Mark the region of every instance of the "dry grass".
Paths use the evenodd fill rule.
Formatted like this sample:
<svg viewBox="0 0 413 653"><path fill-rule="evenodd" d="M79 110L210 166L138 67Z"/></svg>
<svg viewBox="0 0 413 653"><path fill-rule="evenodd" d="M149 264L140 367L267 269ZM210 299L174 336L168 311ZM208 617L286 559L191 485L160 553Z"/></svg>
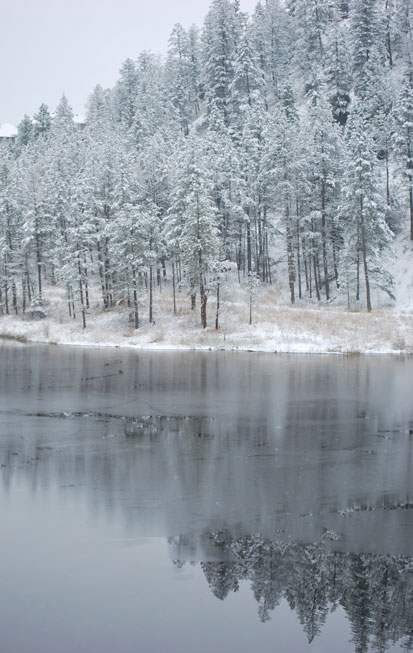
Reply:
<svg viewBox="0 0 413 653"><path fill-rule="evenodd" d="M11 334L6 332L4 333L0 333L0 340L8 341L12 341L21 343L25 343L27 342L27 338L25 336L21 335Z"/></svg>
<svg viewBox="0 0 413 653"><path fill-rule="evenodd" d="M293 307L288 302L288 298L277 285L262 288L258 296L254 298L252 313L253 324L249 326L249 298L246 286L237 284L230 290L223 291L220 315L220 331L214 330L216 306L215 297L210 296L207 303L208 328L204 330L200 327L199 305L192 312L188 295L182 292L176 294L176 315L173 314L173 299L170 285L164 283L161 291L154 292L154 324L148 324L148 296L143 292L140 299L140 328L136 331L129 322L129 309L123 305L102 313L99 307L99 288L90 288L91 308L87 317L87 330L82 330L80 310L74 320L69 318L64 291L54 287L46 290L48 319L40 322L23 321L10 317L0 318L0 337L21 341L34 340L45 342L72 342L87 344L109 344L144 347L171 346L194 348L231 349L245 349L266 351L331 352L359 355L360 351L413 353L413 316L409 314L397 315L390 311L364 312L358 307L350 309L315 302L307 303L298 301Z"/></svg>

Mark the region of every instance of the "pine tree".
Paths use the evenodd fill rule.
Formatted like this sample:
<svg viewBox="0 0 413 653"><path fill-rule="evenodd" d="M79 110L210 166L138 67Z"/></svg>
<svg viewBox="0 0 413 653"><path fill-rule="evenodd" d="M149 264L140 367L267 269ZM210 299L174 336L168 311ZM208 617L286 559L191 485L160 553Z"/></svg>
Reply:
<svg viewBox="0 0 413 653"><path fill-rule="evenodd" d="M385 39L382 24L377 6L378 0L352 0L350 7L350 34L352 54L352 60L354 84L354 91L359 98L364 99L368 96L367 90L370 83L371 67L383 67L385 62Z"/></svg>
<svg viewBox="0 0 413 653"><path fill-rule="evenodd" d="M239 279L243 260L242 242L245 225L245 213L243 207L244 192L245 186L241 170L240 153L235 144L234 140L226 128L222 116L216 111L212 111L209 120L209 131L206 135L207 166L210 173L213 189L213 196L217 213L217 222L220 241L220 262L225 265L225 261L236 261Z"/></svg>
<svg viewBox="0 0 413 653"><path fill-rule="evenodd" d="M28 145L20 157L16 178L16 197L22 217L22 254L27 262L27 282L32 285L33 292L37 297L37 305L43 305L43 281L47 266L50 261L50 253L54 248L54 240L55 234L48 210L48 198L45 181L46 177L45 159L38 150L37 145ZM36 285L33 283L36 278Z"/></svg>
<svg viewBox="0 0 413 653"><path fill-rule="evenodd" d="M400 166L399 171L402 181L403 187L407 193L409 200L410 230L410 239L413 240L413 87L410 81L406 80L400 92L394 111L396 128L393 137L394 149L396 158Z"/></svg>
<svg viewBox="0 0 413 653"><path fill-rule="evenodd" d="M0 169L0 313L9 314L12 309L16 315L18 311L18 294L17 287L21 263L20 250L21 235L18 205L15 196L15 179L12 160L5 159ZM23 303L23 312L26 307Z"/></svg>
<svg viewBox="0 0 413 653"><path fill-rule="evenodd" d="M42 103L38 111L33 118L33 133L35 138L41 137L46 138L51 128L52 123L52 119L48 108L46 104Z"/></svg>
<svg viewBox="0 0 413 653"><path fill-rule="evenodd" d="M181 121L183 131L187 136L189 129L189 125L193 117L196 104L198 99L196 89L196 80L194 87L193 70L189 39L187 33L180 24L175 24L169 40L168 56L166 64L166 83L172 102L179 114Z"/></svg>
<svg viewBox="0 0 413 653"><path fill-rule="evenodd" d="M402 62L405 73L408 77L411 84L413 84L413 8L410 0L398 0L396 10L395 20L397 37L395 49Z"/></svg>
<svg viewBox="0 0 413 653"><path fill-rule="evenodd" d="M170 211L170 233L172 238L179 239L184 275L192 295L198 287L200 296L201 326L206 329L207 323L208 276L212 269L218 256L219 246L217 234L216 212L211 193L211 185L207 171L204 166L204 155L201 141L190 135L180 158L172 205Z"/></svg>
<svg viewBox="0 0 413 653"><path fill-rule="evenodd" d="M81 198L76 203L76 194L80 188L78 177L83 162L81 144L81 137L75 125L72 110L64 95L58 106L48 138L45 154L45 173L44 180L47 216L54 232L54 238L50 245L49 253L51 278L54 283L59 282L66 287L71 314L75 316L74 301L78 295L81 305L83 326L86 327L86 306L88 302L87 282L83 276L85 253L79 217L83 206Z"/></svg>
<svg viewBox="0 0 413 653"><path fill-rule="evenodd" d="M330 12L329 4L319 0L287 0L287 8L292 19L293 24L293 28L296 34L296 40L295 55L297 64L303 76L307 87L312 84L314 71L322 68L324 64L326 43L326 35Z"/></svg>
<svg viewBox="0 0 413 653"><path fill-rule="evenodd" d="M248 31L245 30L239 41L234 62L234 76L229 88L230 96L229 100L231 129L232 127L238 135L242 128L247 110L258 108L263 109L265 105L265 84L262 71L259 66Z"/></svg>
<svg viewBox="0 0 413 653"><path fill-rule="evenodd" d="M166 78L160 57L144 51L139 56L137 64L138 82L138 92L135 115L131 130L138 150L143 150L147 141L151 139L155 134L163 132L165 138L177 138L181 130L181 122L179 114L173 104L167 91Z"/></svg>
<svg viewBox="0 0 413 653"><path fill-rule="evenodd" d="M189 67L189 71L191 86L191 96L193 99L195 116L198 116L200 109L200 103L204 95L203 83L202 79L201 52L200 32L197 26L193 24L190 27L188 31L188 42L189 58L190 62Z"/></svg>
<svg viewBox="0 0 413 653"><path fill-rule="evenodd" d="M307 133L310 137L309 147L310 151L309 164L309 173L311 184L311 210L317 223L317 230L319 234L325 295L327 302L330 298L330 267L336 269L337 265L336 256L337 237L334 222L337 206L338 190L340 182L341 161L343 154L341 143L341 136L338 126L333 122L331 107L326 98L325 94L314 94L312 98Z"/></svg>
<svg viewBox="0 0 413 653"><path fill-rule="evenodd" d="M239 38L239 24L234 5L228 0L213 0L211 7L206 17L202 36L205 84L205 91L208 114L214 105L221 114L228 125L228 106L230 93L229 89L234 75L234 64L235 54Z"/></svg>
<svg viewBox="0 0 413 653"><path fill-rule="evenodd" d="M267 117L262 103L256 103L255 105L246 107L243 112L243 127L239 144L239 164L243 182L243 190L242 205L245 217L245 227L247 251L247 274L254 270L258 276L264 275L266 267L264 260L267 254L265 245L267 236L266 209L264 202L265 194L263 187L265 183L262 172L263 158L265 147L265 133Z"/></svg>
<svg viewBox="0 0 413 653"><path fill-rule="evenodd" d="M371 294L371 286L373 282L392 297L392 279L384 264L384 258L390 247L392 236L385 219L386 213L386 205L380 192L374 147L368 132L368 123L361 115L354 113L348 126L348 146L341 212L345 222L344 235L346 246L344 263L349 266L352 261L355 265L358 279L360 263L363 269L367 312L372 311Z"/></svg>
<svg viewBox="0 0 413 653"><path fill-rule="evenodd" d="M126 129L131 129L134 123L137 103L138 89L138 75L136 65L132 59L128 58L122 65L120 71L120 77L114 90L114 102L119 120L122 122Z"/></svg>
<svg viewBox="0 0 413 653"><path fill-rule="evenodd" d="M18 131L16 139L16 149L19 154L24 147L28 145L32 141L33 137L33 123L28 115L24 115L18 126Z"/></svg>
<svg viewBox="0 0 413 653"><path fill-rule="evenodd" d="M255 15L253 21L253 33L259 30L263 35L258 43L263 39L262 44L258 49L260 59L265 67L266 78L268 82L268 105L274 99L278 99L280 90L285 84L290 75L294 73L293 66L295 44L296 38L295 29L292 18L288 15L278 0L266 0L263 15L258 11ZM255 43L257 43L258 34L255 38Z"/></svg>
<svg viewBox="0 0 413 653"><path fill-rule="evenodd" d="M285 249L287 264L287 273L291 304L295 303L295 287L297 271L294 250L294 239L295 233L293 215L296 203L296 168L299 157L297 140L298 134L298 123L293 111L287 113L280 109L271 116L266 127L267 134L266 139L268 144L263 159L263 167L265 171L266 182L270 188L269 192L269 200L276 217L276 225L285 238Z"/></svg>
<svg viewBox="0 0 413 653"><path fill-rule="evenodd" d="M328 85L330 102L333 108L333 114L335 119L341 126L345 126L348 116L352 83L351 74L351 70L350 51L348 43L347 31L345 25L341 22L335 20L333 28L331 39L326 49L326 80Z"/></svg>

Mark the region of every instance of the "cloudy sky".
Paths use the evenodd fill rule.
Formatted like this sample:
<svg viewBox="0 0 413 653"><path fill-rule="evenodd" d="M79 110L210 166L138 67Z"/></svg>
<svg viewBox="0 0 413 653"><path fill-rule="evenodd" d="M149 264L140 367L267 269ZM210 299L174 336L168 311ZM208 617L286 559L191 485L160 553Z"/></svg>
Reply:
<svg viewBox="0 0 413 653"><path fill-rule="evenodd" d="M211 0L6 0L1 0L0 14L1 25L0 52L0 123L18 124L24 114L33 115L44 101L53 111L62 94L66 94L75 112L84 113L84 103L97 83L105 87L113 87L121 64L127 57L136 58L141 50L148 49L158 53L165 53L169 36L174 24L180 22L185 28L194 23L201 26ZM257 0L241 0L241 10L253 13Z"/></svg>

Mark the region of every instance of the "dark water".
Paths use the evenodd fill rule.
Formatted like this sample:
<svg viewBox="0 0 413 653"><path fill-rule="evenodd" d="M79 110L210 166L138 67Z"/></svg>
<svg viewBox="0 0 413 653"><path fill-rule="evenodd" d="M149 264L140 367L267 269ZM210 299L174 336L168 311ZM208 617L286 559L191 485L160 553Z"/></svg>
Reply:
<svg viewBox="0 0 413 653"><path fill-rule="evenodd" d="M233 651L413 651L413 359L312 357L216 353L138 353L130 351L0 345L0 649L6 653Z"/></svg>

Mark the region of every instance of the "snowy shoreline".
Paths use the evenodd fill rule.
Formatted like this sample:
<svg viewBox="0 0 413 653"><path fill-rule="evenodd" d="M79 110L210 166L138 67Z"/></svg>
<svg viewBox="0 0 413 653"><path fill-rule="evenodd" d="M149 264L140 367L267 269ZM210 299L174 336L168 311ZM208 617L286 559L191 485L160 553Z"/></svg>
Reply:
<svg viewBox="0 0 413 653"><path fill-rule="evenodd" d="M36 340L21 338L0 334L0 346L12 344L23 345L43 345L53 347L57 346L62 347L78 347L94 349L124 349L133 350L141 352L200 352L223 353L241 353L262 354L288 356L321 356L364 357L371 356L376 357L380 356L405 357L409 357L413 356L413 351L406 351L402 350L398 351L390 350L377 351L373 350L365 351L354 350L346 351L322 351L315 350L311 351L301 350L276 350L272 351L262 348L257 348L223 347L179 345L168 344L160 345L142 345L123 343L116 343L110 342L102 343L84 342L78 341L66 342L62 341L58 343L41 340Z"/></svg>
<svg viewBox="0 0 413 653"><path fill-rule="evenodd" d="M221 316L221 328L217 331L212 326L204 330L199 326L198 315L187 310L176 316L170 315L164 306L160 306L154 324L149 324L143 314L141 327L136 331L128 322L126 309L118 309L107 312L95 312L88 316L87 328L83 330L80 320L70 320L64 313L63 304L49 305L49 317L40 321L23 319L19 316L0 316L0 343L42 344L102 348L125 348L140 351L208 351L295 354L374 355L413 355L413 315L409 313L394 313L390 309L369 313L353 311L323 305L314 307L293 307L285 305L272 306L264 302L257 307L254 323L249 325L241 308L235 313L234 306L229 306Z"/></svg>

